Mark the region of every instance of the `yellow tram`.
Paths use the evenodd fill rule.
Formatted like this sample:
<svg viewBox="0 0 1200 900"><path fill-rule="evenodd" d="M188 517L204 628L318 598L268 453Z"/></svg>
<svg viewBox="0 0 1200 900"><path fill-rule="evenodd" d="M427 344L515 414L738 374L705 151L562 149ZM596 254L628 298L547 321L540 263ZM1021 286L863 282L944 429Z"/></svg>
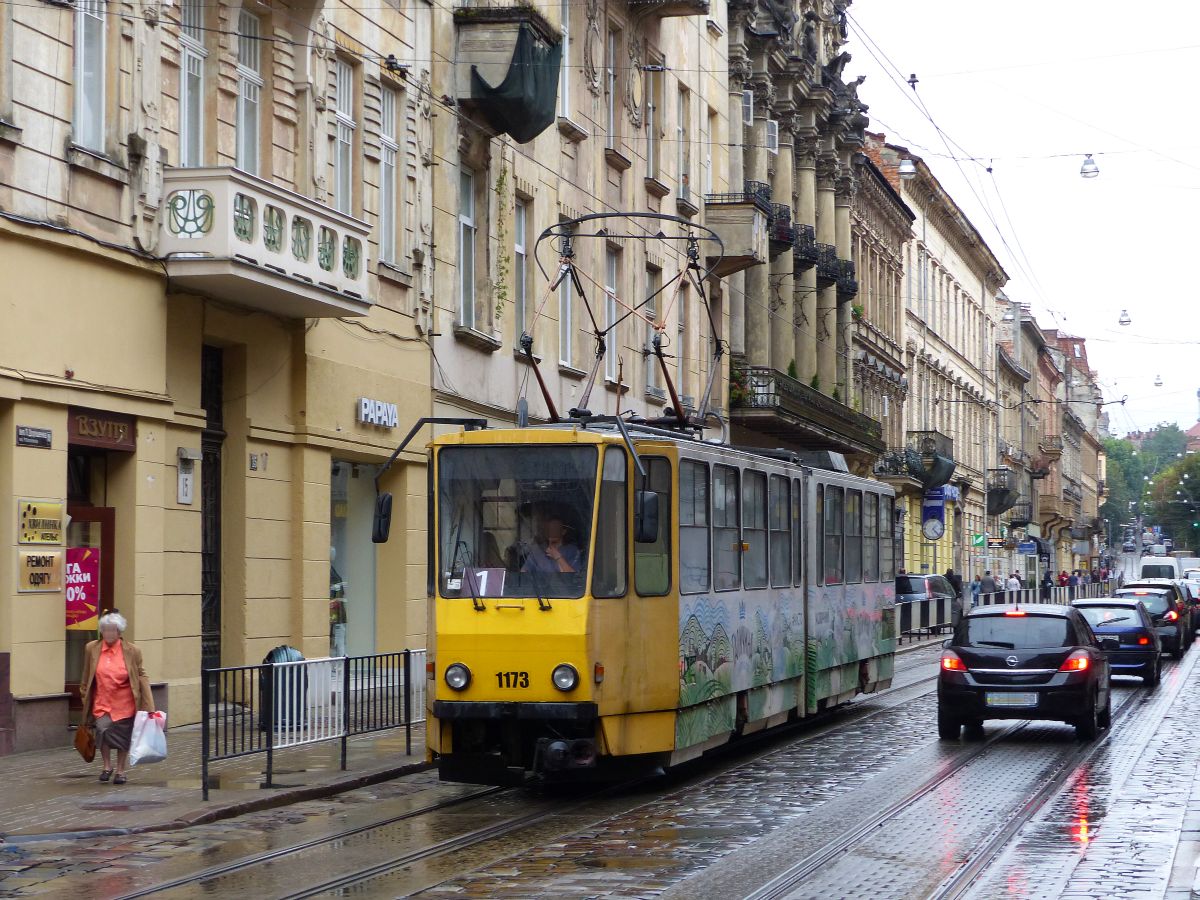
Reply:
<svg viewBox="0 0 1200 900"><path fill-rule="evenodd" d="M508 784L533 774L549 779L604 777L677 764L742 735L782 723L891 684L894 648L895 502L889 486L825 466L804 464L796 454L739 449L603 416L531 428L463 430L433 440L428 749L444 780Z"/></svg>

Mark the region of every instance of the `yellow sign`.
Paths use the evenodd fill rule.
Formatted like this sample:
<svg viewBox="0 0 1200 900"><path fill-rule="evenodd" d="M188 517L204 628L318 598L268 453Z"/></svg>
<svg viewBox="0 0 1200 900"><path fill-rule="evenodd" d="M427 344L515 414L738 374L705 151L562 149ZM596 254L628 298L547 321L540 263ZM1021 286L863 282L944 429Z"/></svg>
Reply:
<svg viewBox="0 0 1200 900"><path fill-rule="evenodd" d="M60 502L19 499L18 504L18 543L56 545L63 543L64 504Z"/></svg>
<svg viewBox="0 0 1200 900"><path fill-rule="evenodd" d="M48 550L34 551L20 550L18 554L18 592L57 592L63 590L63 562L64 552L60 550Z"/></svg>

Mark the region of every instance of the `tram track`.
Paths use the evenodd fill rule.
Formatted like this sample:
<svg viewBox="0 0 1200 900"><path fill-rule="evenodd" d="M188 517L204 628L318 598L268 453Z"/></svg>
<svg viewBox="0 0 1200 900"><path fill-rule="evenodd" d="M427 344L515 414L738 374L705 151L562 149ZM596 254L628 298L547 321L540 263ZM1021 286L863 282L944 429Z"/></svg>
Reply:
<svg viewBox="0 0 1200 900"><path fill-rule="evenodd" d="M846 854L864 845L877 831L890 823L912 806L951 781L970 765L994 747L1026 730L1033 722L1021 721L1002 728L978 743L966 748L915 789L870 818L848 830L816 852L803 859L747 895L745 900L778 900L789 895L814 876L841 860ZM1150 689L1142 687L1128 694L1112 714L1112 723L1098 739L1066 751L1049 772L1033 788L1024 801L974 850L958 870L941 884L931 896L939 899L961 897L978 876L1004 848L1020 828L1040 810L1079 766L1108 742L1117 723L1141 704L1137 702L1148 695Z"/></svg>

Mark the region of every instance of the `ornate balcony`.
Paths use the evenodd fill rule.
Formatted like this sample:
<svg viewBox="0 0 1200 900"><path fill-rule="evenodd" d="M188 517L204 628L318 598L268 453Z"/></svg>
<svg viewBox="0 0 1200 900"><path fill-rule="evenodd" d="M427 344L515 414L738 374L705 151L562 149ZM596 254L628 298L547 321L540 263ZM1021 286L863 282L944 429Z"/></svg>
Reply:
<svg viewBox="0 0 1200 900"><path fill-rule="evenodd" d="M957 466L954 457L954 446L953 439L935 430L928 431L909 431L908 436L910 447L920 456L923 473L921 479L925 488L930 489L940 487L950 482Z"/></svg>
<svg viewBox="0 0 1200 900"><path fill-rule="evenodd" d="M793 255L796 273L806 271L816 265L818 260L818 248L814 225L794 225L795 237Z"/></svg>
<svg viewBox="0 0 1200 900"><path fill-rule="evenodd" d="M628 7L631 12L643 13L650 18L682 17L702 15L708 16L710 9L709 0L629 0Z"/></svg>
<svg viewBox="0 0 1200 900"><path fill-rule="evenodd" d="M783 439L807 449L878 455L884 450L881 424L788 375L767 367L745 367L735 371L731 383L730 403L733 422L737 425L761 434Z"/></svg>
<svg viewBox="0 0 1200 900"><path fill-rule="evenodd" d="M167 169L164 175L165 213L160 246L172 284L265 313L292 318L310 318L366 315L374 300L369 296L366 252L370 230L366 223L232 167Z"/></svg>
<svg viewBox="0 0 1200 900"><path fill-rule="evenodd" d="M892 486L899 495L907 494L920 495L924 490L924 480L926 473L920 454L912 447L888 449L879 459L873 469L875 477Z"/></svg>
<svg viewBox="0 0 1200 900"><path fill-rule="evenodd" d="M787 204L773 203L771 207L771 212L768 222L770 256L773 258L794 247L795 235L791 220L791 209Z"/></svg>
<svg viewBox="0 0 1200 900"><path fill-rule="evenodd" d="M768 261L770 252L768 221L771 211L769 185L756 182L746 182L742 192L710 194L705 197L705 225L715 231L722 240L724 255L718 263L714 257L708 257L709 264L715 264L712 275L721 278Z"/></svg>
<svg viewBox="0 0 1200 900"><path fill-rule="evenodd" d="M1033 521L1032 510L1032 503L1028 497L1022 495L1020 499L1013 505L1010 511L1009 522L1012 527L1024 527L1028 525Z"/></svg>
<svg viewBox="0 0 1200 900"><path fill-rule="evenodd" d="M1017 474L1010 468L1003 467L989 470L987 474L987 501L986 510L988 516L996 516L1013 509L1020 497Z"/></svg>
<svg viewBox="0 0 1200 900"><path fill-rule="evenodd" d="M840 261L837 256L836 247L832 245L817 243L817 281L819 287L828 287L835 284L841 273Z"/></svg>
<svg viewBox="0 0 1200 900"><path fill-rule="evenodd" d="M837 293L840 301L852 300L859 293L859 286L856 277L855 263L850 260L839 260L839 273L837 279Z"/></svg>
<svg viewBox="0 0 1200 900"><path fill-rule="evenodd" d="M1082 487L1079 482L1071 478L1063 478L1062 494L1065 499L1073 503L1078 503L1082 501Z"/></svg>
<svg viewBox="0 0 1200 900"><path fill-rule="evenodd" d="M1040 494L1038 498L1038 515L1039 521L1046 523L1054 519L1067 519L1071 516L1068 507L1061 497L1051 494Z"/></svg>
<svg viewBox="0 0 1200 900"><path fill-rule="evenodd" d="M1063 440L1061 435L1044 435L1040 438L1039 443L1044 455L1052 461L1061 458L1063 451Z"/></svg>

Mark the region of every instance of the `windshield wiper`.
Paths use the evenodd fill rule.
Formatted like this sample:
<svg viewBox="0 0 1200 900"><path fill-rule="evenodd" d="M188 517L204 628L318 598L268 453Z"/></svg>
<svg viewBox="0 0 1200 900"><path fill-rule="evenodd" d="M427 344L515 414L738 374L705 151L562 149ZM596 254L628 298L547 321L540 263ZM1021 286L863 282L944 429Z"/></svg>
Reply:
<svg viewBox="0 0 1200 900"><path fill-rule="evenodd" d="M463 579L468 583L473 606L476 611L486 611L486 606L477 595L476 584L475 566L472 553L466 542L459 540L455 546L455 553L452 560L451 571L454 572L454 563L458 561L460 548L465 553ZM468 574L465 567L469 567L472 571Z"/></svg>
<svg viewBox="0 0 1200 900"><path fill-rule="evenodd" d="M1010 642L984 641L974 641L972 645L981 646L990 646L1005 649L1015 649L1015 644Z"/></svg>
<svg viewBox="0 0 1200 900"><path fill-rule="evenodd" d="M1109 619L1099 623L1095 627L1104 627L1118 622L1131 621L1130 617L1116 617L1118 618Z"/></svg>
<svg viewBox="0 0 1200 900"><path fill-rule="evenodd" d="M533 575L533 584L536 597L538 601L539 610L544 611L552 609L551 603L543 597L541 589L540 578L540 574L534 566L526 574ZM522 542L526 548L532 546L526 542ZM530 553L526 553L526 560L530 558Z"/></svg>

